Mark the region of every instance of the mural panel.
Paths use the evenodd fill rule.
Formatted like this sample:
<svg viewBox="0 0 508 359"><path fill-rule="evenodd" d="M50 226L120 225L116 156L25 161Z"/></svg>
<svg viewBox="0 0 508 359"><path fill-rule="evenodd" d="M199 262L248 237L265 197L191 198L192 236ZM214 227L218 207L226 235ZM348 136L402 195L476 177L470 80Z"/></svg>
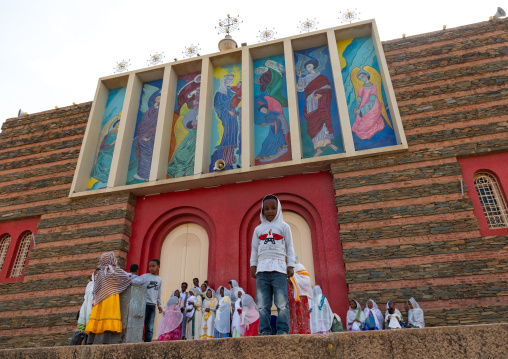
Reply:
<svg viewBox="0 0 508 359"><path fill-rule="evenodd" d="M90 176L87 186L87 190L92 190L106 188L108 180L116 141L118 132L123 104L126 91L126 87L115 89L109 91L103 118L97 146L95 153L95 157Z"/></svg>
<svg viewBox="0 0 508 359"><path fill-rule="evenodd" d="M214 94L211 135L210 154L211 152L209 172L213 171L215 162L219 159L225 160L226 169L241 168L241 97L242 93L241 70L241 63L220 67L216 67L214 71Z"/></svg>
<svg viewBox="0 0 508 359"><path fill-rule="evenodd" d="M167 178L176 178L194 174L194 165L198 119L200 89L201 81L201 72L197 72L189 74L180 75L178 79L177 86L170 146L167 170Z"/></svg>
<svg viewBox="0 0 508 359"><path fill-rule="evenodd" d="M126 183L127 184L143 183L149 180L157 124L161 94L162 80L155 80L143 84L140 98L135 130L130 157Z"/></svg>
<svg viewBox="0 0 508 359"><path fill-rule="evenodd" d="M392 122L390 111L388 106L373 42L371 36L366 36L337 42L340 63L348 107L349 117L352 128L355 150L370 149L389 146L397 144Z"/></svg>
<svg viewBox="0 0 508 359"><path fill-rule="evenodd" d="M297 81L298 101L302 146L302 157L306 158L322 156L340 153L344 151L337 105L328 50L327 46L319 46L294 52Z"/></svg>
<svg viewBox="0 0 508 359"><path fill-rule="evenodd" d="M256 108L254 117L255 161L256 165L281 162L291 160L291 152L289 118L287 95L287 88L284 54L258 59L253 61L254 73L254 98L256 102Z"/></svg>

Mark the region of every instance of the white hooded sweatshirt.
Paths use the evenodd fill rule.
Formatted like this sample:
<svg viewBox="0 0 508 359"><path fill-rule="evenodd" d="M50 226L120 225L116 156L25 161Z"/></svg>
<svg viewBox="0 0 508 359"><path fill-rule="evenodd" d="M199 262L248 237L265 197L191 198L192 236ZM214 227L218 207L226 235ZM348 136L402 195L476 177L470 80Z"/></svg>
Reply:
<svg viewBox="0 0 508 359"><path fill-rule="evenodd" d="M283 221L282 208L279 200L277 198L277 213L272 222L268 221L263 214L263 201L260 214L261 223L254 231L252 241L252 248L250 262L251 266L258 266L258 271L265 271L257 265L259 262L267 260L280 261L286 262L287 257L287 266L291 267L295 267L295 256L290 226Z"/></svg>

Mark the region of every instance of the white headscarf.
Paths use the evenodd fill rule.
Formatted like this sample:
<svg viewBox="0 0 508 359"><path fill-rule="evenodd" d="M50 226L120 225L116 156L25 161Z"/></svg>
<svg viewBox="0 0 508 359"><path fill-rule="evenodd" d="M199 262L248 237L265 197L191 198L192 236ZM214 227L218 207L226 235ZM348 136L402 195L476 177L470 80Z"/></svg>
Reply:
<svg viewBox="0 0 508 359"><path fill-rule="evenodd" d="M239 286L236 280L232 280L230 281L231 283L230 298L233 304L235 303L238 298L237 297L237 293L234 289L234 288L238 288Z"/></svg>
<svg viewBox="0 0 508 359"><path fill-rule="evenodd" d="M299 261L298 257L295 255L295 260L296 264L294 268L294 275L290 278L294 288L295 288L294 292L294 296L296 301L300 301L300 296L307 296L308 299L311 300L313 299L313 293L310 276L306 269Z"/></svg>
<svg viewBox="0 0 508 359"><path fill-rule="evenodd" d="M247 294L243 294L241 300L242 298L242 305L241 324L246 330L249 329L249 325L253 323L259 319L259 313L258 308L254 300L251 296Z"/></svg>
<svg viewBox="0 0 508 359"><path fill-rule="evenodd" d="M246 334L245 333L245 329L241 324L241 316L238 312L237 310L242 308L242 299L245 294L244 290L242 288L236 287L234 289L236 293L241 292L242 294L242 298L238 298L236 301L235 306L235 310L233 314L233 317L231 325L231 329L234 328L242 335Z"/></svg>
<svg viewBox="0 0 508 359"><path fill-rule="evenodd" d="M351 332L353 322L358 318L362 325L364 323L366 318L364 313L362 310L359 302L355 300L353 300L356 304L356 309L352 309L350 305L348 312L347 313L347 327Z"/></svg>
<svg viewBox="0 0 508 359"><path fill-rule="evenodd" d="M414 309L409 309L408 314L408 320L409 324L411 324L420 328L424 328L425 327L424 316L423 310L421 309L419 305L413 297L411 297L409 301L412 305Z"/></svg>
<svg viewBox="0 0 508 359"><path fill-rule="evenodd" d="M225 296L223 297L220 296L220 286L218 292L219 307L216 311L216 316L214 324L215 329L219 332L223 334L231 332L230 331L231 305L229 297L228 298L229 291L224 288L224 292Z"/></svg>
<svg viewBox="0 0 508 359"><path fill-rule="evenodd" d="M311 333L314 334L320 332L326 332L331 329L334 317L333 313L326 298L322 293L322 290L319 285L313 288L313 301L312 308L310 314L310 325Z"/></svg>
<svg viewBox="0 0 508 359"><path fill-rule="evenodd" d="M369 299L366 304L364 311L365 319L369 316L371 312L375 320L376 326L379 330L383 330L384 318L382 314L382 313L379 309L377 304L371 299ZM368 306L369 301L373 303L373 307L371 310Z"/></svg>
<svg viewBox="0 0 508 359"><path fill-rule="evenodd" d="M283 222L283 217L281 204L279 200L276 196L272 195L268 195L263 198L263 199L261 203L261 207L260 216L261 223L265 224L267 223L274 224L278 222ZM275 217L271 222L267 220L263 213L264 204L265 198L268 196L273 196L278 199L277 200L277 213Z"/></svg>

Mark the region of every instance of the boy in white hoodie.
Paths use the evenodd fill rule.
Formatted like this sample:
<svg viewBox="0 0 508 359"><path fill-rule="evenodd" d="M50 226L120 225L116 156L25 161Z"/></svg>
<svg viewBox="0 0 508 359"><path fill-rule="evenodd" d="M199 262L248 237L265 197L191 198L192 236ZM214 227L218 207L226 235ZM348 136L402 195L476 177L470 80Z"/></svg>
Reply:
<svg viewBox="0 0 508 359"><path fill-rule="evenodd" d="M289 334L289 314L287 290L287 279L294 275L295 257L291 230L288 224L283 221L280 202L276 196L268 195L263 198L260 216L261 222L254 231L252 242L252 248L250 261L251 267L251 276L256 279L256 298L260 316L259 335L271 335L270 319L272 302L276 305L278 313L277 322L277 335Z"/></svg>

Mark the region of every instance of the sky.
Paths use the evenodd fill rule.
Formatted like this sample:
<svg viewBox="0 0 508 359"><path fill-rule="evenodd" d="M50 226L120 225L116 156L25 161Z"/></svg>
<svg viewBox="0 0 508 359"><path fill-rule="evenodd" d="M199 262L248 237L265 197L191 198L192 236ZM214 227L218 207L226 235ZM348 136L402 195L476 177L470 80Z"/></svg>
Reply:
<svg viewBox="0 0 508 359"><path fill-rule="evenodd" d="M498 5L508 11L508 4L499 0L483 0L466 6L464 1L439 0L411 1L382 1L358 0L350 3L333 0L320 1L276 0L257 4L250 1L195 1L67 0L0 0L0 124L7 118L16 117L20 108L30 114L93 100L99 78L113 74L117 61L130 60L129 71L148 67L148 59L151 54L164 51L164 63L172 62L174 58L182 59L186 45L199 45L201 55L218 52L217 43L222 37L214 27L229 13L243 21L232 36L239 43L257 44L260 30L275 28L277 39L299 34L298 25L307 19L316 19L318 30L342 25L339 16L348 10L357 10L360 20L375 19L382 41L419 34L441 30L444 24L449 28L485 21L496 12Z"/></svg>

